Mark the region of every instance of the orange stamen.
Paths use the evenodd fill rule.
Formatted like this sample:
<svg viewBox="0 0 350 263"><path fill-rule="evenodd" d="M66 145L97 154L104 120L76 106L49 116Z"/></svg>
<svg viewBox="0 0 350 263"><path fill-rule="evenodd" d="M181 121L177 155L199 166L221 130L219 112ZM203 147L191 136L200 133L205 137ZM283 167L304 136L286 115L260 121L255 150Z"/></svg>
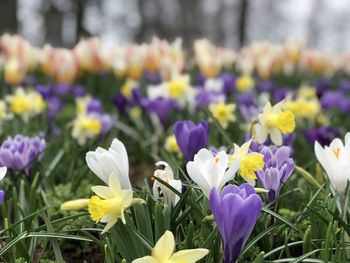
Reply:
<svg viewBox="0 0 350 263"><path fill-rule="evenodd" d="M338 148L334 149L333 148L333 152L336 157L336 159L339 159L340 149Z"/></svg>

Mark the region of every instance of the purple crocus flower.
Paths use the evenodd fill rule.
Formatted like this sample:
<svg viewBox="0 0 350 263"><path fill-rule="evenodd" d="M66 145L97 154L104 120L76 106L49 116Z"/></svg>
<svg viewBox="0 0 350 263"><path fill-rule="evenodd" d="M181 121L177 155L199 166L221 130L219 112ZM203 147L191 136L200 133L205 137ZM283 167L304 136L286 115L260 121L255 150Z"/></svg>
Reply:
<svg viewBox="0 0 350 263"><path fill-rule="evenodd" d="M181 108L179 104L174 100L166 98L160 97L157 98L153 100L143 99L142 101L142 105L150 112L154 113L159 119L163 125L166 125L169 119L169 118L174 111L179 111Z"/></svg>
<svg viewBox="0 0 350 263"><path fill-rule="evenodd" d="M343 93L338 91L326 91L321 98L321 104L323 109L325 109L338 108L339 104L343 97Z"/></svg>
<svg viewBox="0 0 350 263"><path fill-rule="evenodd" d="M46 147L46 143L44 139L38 136L31 138L21 135L16 135L14 138L8 137L3 143L0 148L0 166L5 166L9 169L16 171L24 171L26 175L30 175L33 165L35 159L40 159L42 156Z"/></svg>
<svg viewBox="0 0 350 263"><path fill-rule="evenodd" d="M310 129L309 129L304 132L304 135L308 142L312 145L314 145L315 141L317 141L323 146L329 145L333 139L338 137L340 136L340 132L338 128L332 127L315 127Z"/></svg>
<svg viewBox="0 0 350 263"><path fill-rule="evenodd" d="M234 92L235 88L235 78L232 74L228 73L221 73L219 77L223 82L223 89L222 91L227 94Z"/></svg>
<svg viewBox="0 0 350 263"><path fill-rule="evenodd" d="M268 190L267 197L268 202L274 201L278 196L281 188L287 180L292 173L294 168L294 160L290 157L291 153L291 149L286 146L279 147L273 146L269 146L261 145L259 151L260 153L264 155L264 162L265 164L263 169L256 172L257 178L262 187Z"/></svg>
<svg viewBox="0 0 350 263"><path fill-rule="evenodd" d="M88 113L94 113L92 112L101 113L102 111L102 105L100 101L101 100L95 99L97 98L92 98L94 99L91 99L89 103L87 105L87 109L86 109Z"/></svg>
<svg viewBox="0 0 350 263"><path fill-rule="evenodd" d="M194 156L198 151L206 146L208 142L209 129L207 121L200 121L198 125L194 124L191 120L186 120L184 121L180 121L176 122L173 131L175 135L177 143L181 151L184 158L185 162L192 161Z"/></svg>
<svg viewBox="0 0 350 263"><path fill-rule="evenodd" d="M196 106L199 108L204 108L208 107L208 105L212 103L216 103L222 100L222 95L214 91L204 90L206 89L200 89L196 95L195 98Z"/></svg>
<svg viewBox="0 0 350 263"><path fill-rule="evenodd" d="M224 256L223 263L232 263L236 262L241 252L241 251L250 235L262 210L262 199L256 194L254 189L251 185L246 183L239 186L232 185L228 185L224 187L221 195L216 188L212 188L210 195L210 206L218 228L222 238Z"/></svg>

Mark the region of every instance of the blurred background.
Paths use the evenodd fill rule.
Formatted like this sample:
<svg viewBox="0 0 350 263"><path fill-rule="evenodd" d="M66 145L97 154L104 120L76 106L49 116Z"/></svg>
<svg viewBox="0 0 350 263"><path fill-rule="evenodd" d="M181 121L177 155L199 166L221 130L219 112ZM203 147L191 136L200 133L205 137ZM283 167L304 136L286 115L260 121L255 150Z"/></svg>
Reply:
<svg viewBox="0 0 350 263"><path fill-rule="evenodd" d="M173 40L177 37L183 37L185 47L191 46L194 39L205 37L217 44L231 48L236 48L257 40L268 40L274 42L280 42L288 38L305 39L309 46L323 50L337 52L350 50L350 6L347 0L330 1L326 0L182 0L1 0L0 19L0 33L9 32L13 33L17 32L33 44L39 46L46 42L58 46L71 47L79 40L84 37L99 35L104 43L116 45L134 42L140 43L149 41L153 36Z"/></svg>

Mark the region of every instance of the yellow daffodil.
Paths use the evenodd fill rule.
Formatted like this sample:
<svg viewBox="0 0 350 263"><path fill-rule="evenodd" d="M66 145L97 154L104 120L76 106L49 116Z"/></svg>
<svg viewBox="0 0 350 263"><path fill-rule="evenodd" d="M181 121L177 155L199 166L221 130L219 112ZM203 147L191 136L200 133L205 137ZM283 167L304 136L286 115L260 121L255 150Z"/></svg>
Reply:
<svg viewBox="0 0 350 263"><path fill-rule="evenodd" d="M155 246L152 250L152 255L143 257L132 261L132 263L194 263L206 256L210 252L206 249L199 248L197 249L189 249L183 250L173 253L175 248L175 240L173 235L171 231L166 231L163 235L157 242Z"/></svg>
<svg viewBox="0 0 350 263"><path fill-rule="evenodd" d="M235 115L234 117L234 112L236 108L236 105L232 103L233 104L226 104L222 102L220 102L218 103L209 105L209 109L215 119L220 123L223 128L227 128L229 122L232 122L236 120Z"/></svg>
<svg viewBox="0 0 350 263"><path fill-rule="evenodd" d="M307 118L313 120L314 120L316 116L320 113L321 107L318 99L316 98L310 99L300 98L295 99L297 100L291 101L293 100L288 100L285 102L284 109L290 111L294 113L296 117L301 118Z"/></svg>
<svg viewBox="0 0 350 263"><path fill-rule="evenodd" d="M255 82L253 78L251 76L247 75L243 75L238 78L237 77L236 84L236 89L241 92L244 92L250 90L254 88Z"/></svg>
<svg viewBox="0 0 350 263"><path fill-rule="evenodd" d="M255 181L256 177L255 172L260 170L263 169L264 165L263 155L259 153L255 152L249 152L249 150L252 140L247 141L249 142L244 143L241 147L236 144L234 144L234 154L232 155L230 160L231 162L236 160L239 159L241 160L239 170L238 170L240 174L244 179L245 180L252 185L255 185Z"/></svg>
<svg viewBox="0 0 350 263"><path fill-rule="evenodd" d="M24 121L28 121L30 117L33 117L43 112L46 106L46 105L41 95L37 92L33 90L25 90L21 88L17 88L14 94L12 95L7 96L6 99L8 101L9 105L11 111L16 114L21 116Z"/></svg>
<svg viewBox="0 0 350 263"><path fill-rule="evenodd" d="M178 99L184 96L188 89L190 84L190 80L188 75L182 75L174 77L171 81L170 81L165 84L166 88L170 98L177 99Z"/></svg>
<svg viewBox="0 0 350 263"><path fill-rule="evenodd" d="M165 143L165 149L170 152L177 153L179 153L179 147L176 141L175 135L171 135L167 137Z"/></svg>
<svg viewBox="0 0 350 263"><path fill-rule="evenodd" d="M89 139L96 137L100 132L102 128L102 126L101 122L98 118L93 115L81 114L79 114L73 122L72 137L76 139L80 145L82 145Z"/></svg>
<svg viewBox="0 0 350 263"><path fill-rule="evenodd" d="M124 215L124 211L135 204L143 202L143 199L133 198L133 190L128 190L122 189L119 181L116 175L112 173L109 177L108 182L108 186L94 186L90 189L96 194L89 199L88 204L88 210L92 219L97 222L102 222L107 224L102 232L103 234L110 229L120 218L124 224L126 223Z"/></svg>
<svg viewBox="0 0 350 263"><path fill-rule="evenodd" d="M288 110L287 111L283 110L284 105L285 101L281 101L281 102L273 106L271 106L270 102L267 102L262 111L258 117L258 123L254 127L253 132L255 136L258 143L264 143L270 134L271 141L276 145L282 145L282 134L290 133L294 131L295 127L295 117L293 112Z"/></svg>

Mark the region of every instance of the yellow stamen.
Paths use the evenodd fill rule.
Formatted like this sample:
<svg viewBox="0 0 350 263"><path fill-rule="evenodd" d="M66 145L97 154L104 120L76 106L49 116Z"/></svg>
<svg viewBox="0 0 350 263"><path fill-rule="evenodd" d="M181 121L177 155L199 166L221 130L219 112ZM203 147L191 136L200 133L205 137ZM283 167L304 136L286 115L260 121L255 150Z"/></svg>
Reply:
<svg viewBox="0 0 350 263"><path fill-rule="evenodd" d="M334 154L335 155L337 160L339 159L340 152L340 148L337 148L332 150Z"/></svg>

